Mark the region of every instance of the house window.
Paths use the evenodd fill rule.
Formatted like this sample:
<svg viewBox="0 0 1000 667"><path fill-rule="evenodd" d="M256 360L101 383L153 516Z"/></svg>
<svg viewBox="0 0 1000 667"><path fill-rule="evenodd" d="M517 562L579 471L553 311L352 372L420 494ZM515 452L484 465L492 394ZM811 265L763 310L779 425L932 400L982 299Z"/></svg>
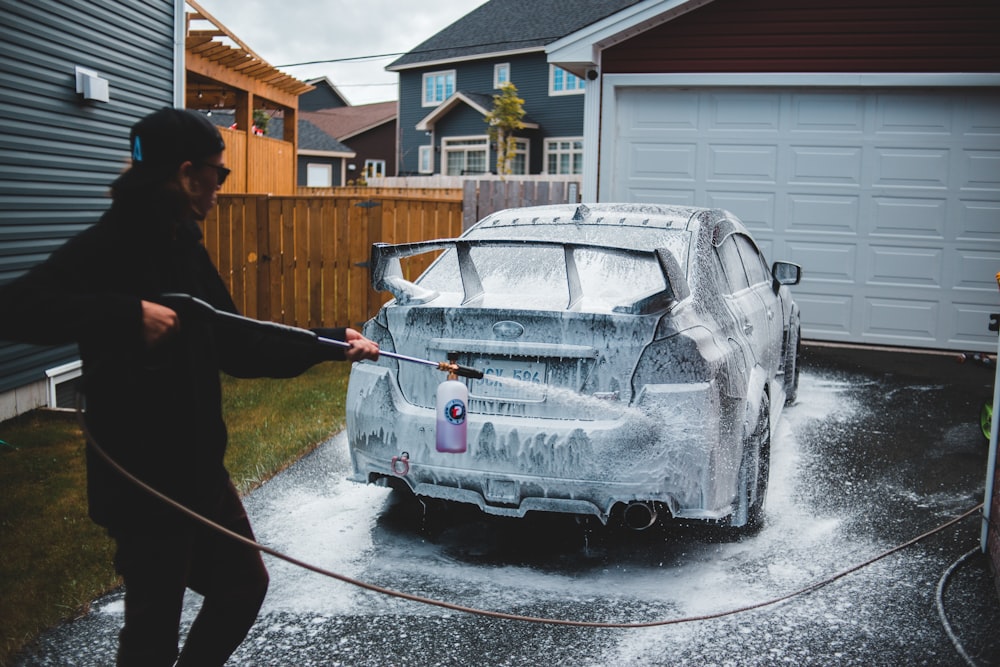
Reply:
<svg viewBox="0 0 1000 667"><path fill-rule="evenodd" d="M314 163L308 163L306 166L306 187L332 187L332 165L328 164Z"/></svg>
<svg viewBox="0 0 1000 667"><path fill-rule="evenodd" d="M510 63L499 63L494 65L494 83L493 87L497 89L501 88L504 84L510 82Z"/></svg>
<svg viewBox="0 0 1000 667"><path fill-rule="evenodd" d="M547 174L582 174L583 166L583 143L582 138L553 138L545 140L545 161Z"/></svg>
<svg viewBox="0 0 1000 667"><path fill-rule="evenodd" d="M511 174L520 175L524 175L528 173L529 140L515 139L515 152L511 159L510 165L511 169Z"/></svg>
<svg viewBox="0 0 1000 667"><path fill-rule="evenodd" d="M370 159L366 159L365 164L365 175L366 179L375 177L378 178L385 176L386 166L385 160Z"/></svg>
<svg viewBox="0 0 1000 667"><path fill-rule="evenodd" d="M433 146L426 145L419 147L418 156L418 171L422 174L429 174L433 173Z"/></svg>
<svg viewBox="0 0 1000 667"><path fill-rule="evenodd" d="M456 75L455 70L450 70L446 71L432 72L423 74L423 106L436 106L446 100L453 95L455 91Z"/></svg>
<svg viewBox="0 0 1000 667"><path fill-rule="evenodd" d="M442 148L444 156L444 167L446 175L482 174L489 172L487 161L488 157L488 137L477 137L450 138L442 140Z"/></svg>
<svg viewBox="0 0 1000 667"><path fill-rule="evenodd" d="M550 78L549 95L556 95L579 94L584 93L584 81L570 72L554 65L550 65Z"/></svg>

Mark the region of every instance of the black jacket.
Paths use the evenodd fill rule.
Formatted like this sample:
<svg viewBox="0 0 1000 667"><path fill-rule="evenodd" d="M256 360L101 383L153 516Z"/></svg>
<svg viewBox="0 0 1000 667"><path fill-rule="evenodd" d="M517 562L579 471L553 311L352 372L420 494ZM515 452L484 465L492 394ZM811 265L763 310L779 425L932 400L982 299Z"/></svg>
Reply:
<svg viewBox="0 0 1000 667"><path fill-rule="evenodd" d="M224 321L180 311L180 332L151 350L146 348L142 335L140 299L155 301L164 293L185 293L204 300L217 309L235 313L235 305L201 242L201 233L195 221L169 215L167 202L134 197L116 200L98 223L77 235L30 272L0 290L0 338L44 345L78 343L82 361L87 425L100 446L135 476L197 511L210 507L229 482L223 462L227 439L221 408L220 371L236 377L292 377L324 359L343 359L343 352ZM114 472L88 448L88 494L91 518L112 529L153 520L171 510ZM322 331L324 336L344 340L343 329Z"/></svg>

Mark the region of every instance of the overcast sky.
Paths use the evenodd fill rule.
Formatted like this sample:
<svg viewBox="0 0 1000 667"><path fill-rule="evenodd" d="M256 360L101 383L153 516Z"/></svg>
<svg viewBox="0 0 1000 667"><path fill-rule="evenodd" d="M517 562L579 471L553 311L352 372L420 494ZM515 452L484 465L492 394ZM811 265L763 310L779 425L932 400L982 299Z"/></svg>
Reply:
<svg viewBox="0 0 1000 667"><path fill-rule="evenodd" d="M282 0L198 0L199 4L262 58L301 81L325 75L351 103L356 105L397 99L397 75L383 69L398 56L363 61L284 67L294 63L406 52L482 4L487 0Z"/></svg>

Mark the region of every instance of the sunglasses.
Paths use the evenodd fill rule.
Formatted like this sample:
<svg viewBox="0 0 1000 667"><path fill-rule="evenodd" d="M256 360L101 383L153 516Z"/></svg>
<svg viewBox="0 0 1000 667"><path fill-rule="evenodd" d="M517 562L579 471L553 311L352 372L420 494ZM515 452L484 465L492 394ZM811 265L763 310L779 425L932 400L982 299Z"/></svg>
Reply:
<svg viewBox="0 0 1000 667"><path fill-rule="evenodd" d="M217 182L218 186L222 186L231 172L230 169L223 166L210 163L201 163L205 166L211 167L216 170L217 178Z"/></svg>

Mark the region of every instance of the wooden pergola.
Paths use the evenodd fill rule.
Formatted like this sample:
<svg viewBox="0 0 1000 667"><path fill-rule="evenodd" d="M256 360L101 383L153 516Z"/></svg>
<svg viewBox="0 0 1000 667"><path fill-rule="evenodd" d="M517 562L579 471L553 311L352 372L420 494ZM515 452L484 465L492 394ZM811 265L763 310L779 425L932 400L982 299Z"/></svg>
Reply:
<svg viewBox="0 0 1000 667"><path fill-rule="evenodd" d="M185 0L193 11L186 13L186 57L185 106L190 109L235 112L235 125L233 129L221 129L227 145L226 160L233 172L222 191L231 193L246 192L284 194L294 193L296 184L296 159L298 143L298 96L315 88L280 71L264 60L193 0ZM263 110L268 113L278 112L283 118L283 141L254 135L254 110ZM211 27L201 28L206 22Z"/></svg>

